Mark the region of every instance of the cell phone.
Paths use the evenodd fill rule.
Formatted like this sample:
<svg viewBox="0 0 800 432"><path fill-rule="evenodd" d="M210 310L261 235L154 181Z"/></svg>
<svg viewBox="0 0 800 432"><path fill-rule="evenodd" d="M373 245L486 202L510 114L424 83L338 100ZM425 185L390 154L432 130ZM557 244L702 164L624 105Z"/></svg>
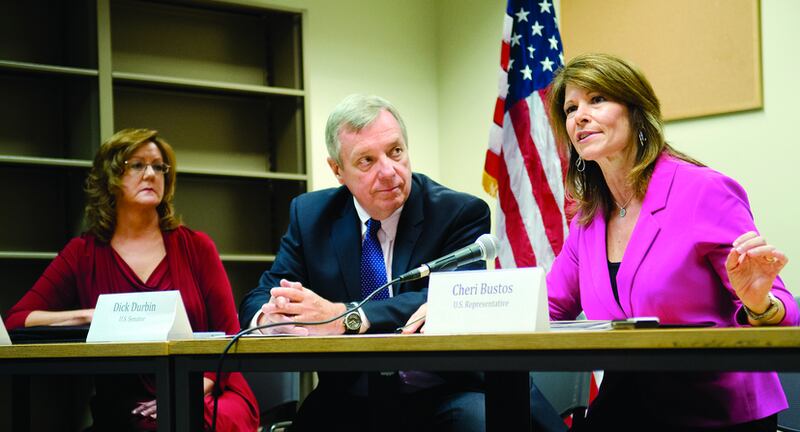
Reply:
<svg viewBox="0 0 800 432"><path fill-rule="evenodd" d="M207 332L193 332L193 338L196 339L223 338L226 337L226 333L221 331L211 331Z"/></svg>
<svg viewBox="0 0 800 432"><path fill-rule="evenodd" d="M623 320L613 320L611 323L613 329L619 329L623 330L630 329L636 329L659 328L659 319L656 317L637 317L635 318L630 318Z"/></svg>

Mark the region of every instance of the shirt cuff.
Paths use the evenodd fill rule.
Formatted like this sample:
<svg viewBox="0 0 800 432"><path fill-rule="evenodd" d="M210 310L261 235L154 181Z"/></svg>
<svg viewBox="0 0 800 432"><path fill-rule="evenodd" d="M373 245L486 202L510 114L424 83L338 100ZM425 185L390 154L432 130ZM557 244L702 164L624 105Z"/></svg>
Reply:
<svg viewBox="0 0 800 432"><path fill-rule="evenodd" d="M258 320L263 314L263 312L260 308L259 311L255 314L250 323L249 329L257 326L258 324ZM263 329L258 331L262 333L263 334L264 334Z"/></svg>
<svg viewBox="0 0 800 432"><path fill-rule="evenodd" d="M358 311L359 314L362 322L361 328L359 330L359 334L363 334L366 333L369 328L370 324L368 319L364 311L363 312L363 308L359 308Z"/></svg>

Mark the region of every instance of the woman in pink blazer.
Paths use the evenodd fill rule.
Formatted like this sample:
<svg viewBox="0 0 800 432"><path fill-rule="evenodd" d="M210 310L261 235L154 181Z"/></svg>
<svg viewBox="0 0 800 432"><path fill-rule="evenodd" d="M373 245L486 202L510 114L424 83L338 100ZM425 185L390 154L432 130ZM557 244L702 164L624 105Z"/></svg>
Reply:
<svg viewBox="0 0 800 432"><path fill-rule="evenodd" d="M736 182L675 150L665 142L659 103L646 77L630 63L609 55L592 54L575 57L555 77L550 95L550 119L557 138L566 145L570 160L566 183L576 211L564 246L547 277L551 320L573 319L584 310L588 319L621 319L640 316L656 316L665 323L715 322L716 326L798 325L798 306L777 275L789 259L758 234L744 189ZM588 411L587 423L590 430L697 430L776 431L776 413L788 407L776 373L640 373L606 372L597 397Z"/></svg>

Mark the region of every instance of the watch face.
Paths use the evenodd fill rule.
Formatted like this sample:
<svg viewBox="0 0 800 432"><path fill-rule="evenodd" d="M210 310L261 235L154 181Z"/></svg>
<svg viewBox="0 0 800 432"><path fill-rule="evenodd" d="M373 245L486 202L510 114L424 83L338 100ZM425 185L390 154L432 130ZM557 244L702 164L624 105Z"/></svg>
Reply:
<svg viewBox="0 0 800 432"><path fill-rule="evenodd" d="M356 312L348 314L345 318L344 323L345 327L349 330L356 331L360 329L361 323L361 319L360 315Z"/></svg>

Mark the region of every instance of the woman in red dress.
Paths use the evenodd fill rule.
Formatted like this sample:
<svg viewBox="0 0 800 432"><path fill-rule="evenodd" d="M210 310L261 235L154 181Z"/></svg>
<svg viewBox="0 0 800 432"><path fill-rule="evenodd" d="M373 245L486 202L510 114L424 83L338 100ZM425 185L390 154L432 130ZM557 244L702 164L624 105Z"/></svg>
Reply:
<svg viewBox="0 0 800 432"><path fill-rule="evenodd" d="M78 325L90 323L99 294L172 290L180 291L193 331L224 331L229 334L236 333L239 329L231 288L214 243L203 233L193 231L181 225L172 205L175 188L175 155L170 145L152 130L127 129L119 132L100 146L86 184L87 199L86 214L88 233L71 240L47 268L33 287L10 311L5 322L8 328L50 325ZM157 411L153 376L96 376L96 395L92 403L95 430L155 430ZM255 397L240 373L229 373L220 377L222 393L219 399L216 431L254 431L258 428L259 412ZM206 430L210 427L213 400L210 394L217 376L207 372L204 376Z"/></svg>

